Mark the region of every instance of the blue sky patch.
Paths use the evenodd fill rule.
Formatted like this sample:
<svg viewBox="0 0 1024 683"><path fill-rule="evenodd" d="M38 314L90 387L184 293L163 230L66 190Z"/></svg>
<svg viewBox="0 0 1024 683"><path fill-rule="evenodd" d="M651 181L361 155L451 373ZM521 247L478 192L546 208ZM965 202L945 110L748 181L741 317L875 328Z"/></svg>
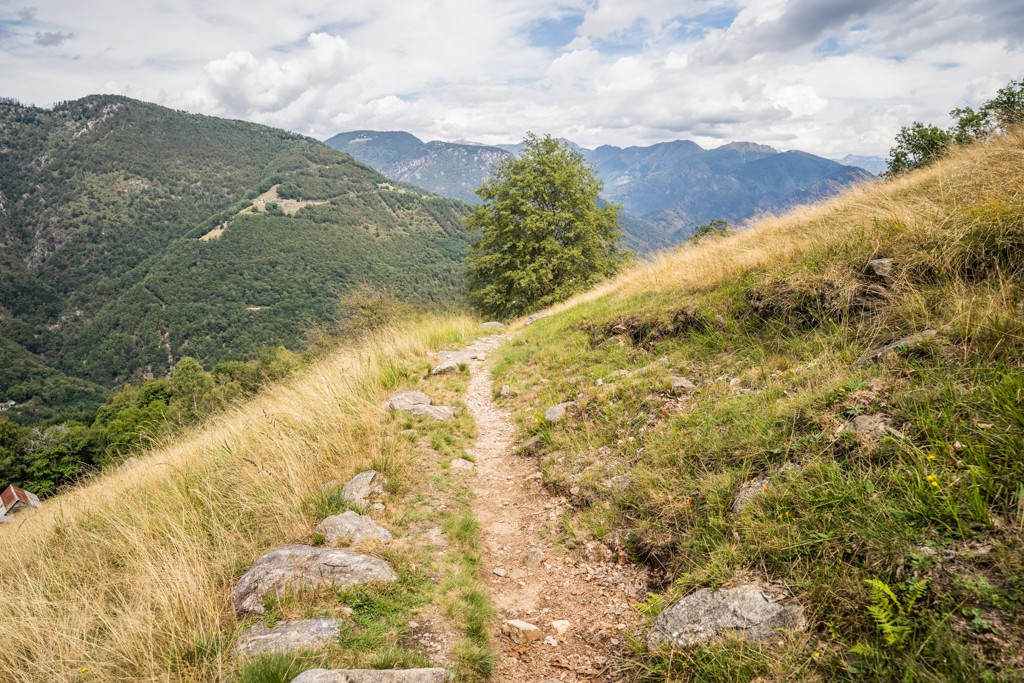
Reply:
<svg viewBox="0 0 1024 683"><path fill-rule="evenodd" d="M529 25L527 29L530 44L534 46L553 49L561 49L576 37L576 30L583 23L583 14L571 14L555 19L543 19Z"/></svg>

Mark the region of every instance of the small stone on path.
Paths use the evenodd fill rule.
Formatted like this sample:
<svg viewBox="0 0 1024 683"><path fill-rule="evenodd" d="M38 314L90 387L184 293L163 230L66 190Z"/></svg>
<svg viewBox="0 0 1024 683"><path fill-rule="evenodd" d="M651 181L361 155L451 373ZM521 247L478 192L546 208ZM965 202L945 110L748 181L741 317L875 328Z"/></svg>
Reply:
<svg viewBox="0 0 1024 683"><path fill-rule="evenodd" d="M369 517L350 510L337 515L330 516L317 525L316 530L323 534L327 543L332 544L345 541L357 543L367 540L374 540L384 544L392 540L392 534Z"/></svg>
<svg viewBox="0 0 1024 683"><path fill-rule="evenodd" d="M537 626L520 620L507 620L502 626L502 632L514 642L520 645L524 645L543 638L543 634Z"/></svg>
<svg viewBox="0 0 1024 683"><path fill-rule="evenodd" d="M523 559L524 564L528 566L539 566L545 557L544 552L538 548L534 547L529 550L525 555Z"/></svg>
<svg viewBox="0 0 1024 683"><path fill-rule="evenodd" d="M452 470L456 472L472 472L475 468L475 464L472 462L463 458L456 458L451 461L450 465Z"/></svg>
<svg viewBox="0 0 1024 683"><path fill-rule="evenodd" d="M571 622L567 620L556 620L551 623L552 628L556 634L560 636L565 634L571 627Z"/></svg>

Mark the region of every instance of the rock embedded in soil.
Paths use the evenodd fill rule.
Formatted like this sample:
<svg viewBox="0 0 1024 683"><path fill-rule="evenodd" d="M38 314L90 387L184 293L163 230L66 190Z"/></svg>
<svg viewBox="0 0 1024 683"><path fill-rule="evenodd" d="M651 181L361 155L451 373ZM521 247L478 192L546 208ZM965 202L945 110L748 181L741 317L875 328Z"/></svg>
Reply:
<svg viewBox="0 0 1024 683"><path fill-rule="evenodd" d="M571 622L567 620L554 620L551 624L553 630L556 634L560 636L566 634L571 627Z"/></svg>
<svg viewBox="0 0 1024 683"><path fill-rule="evenodd" d="M485 329L504 329L505 325L503 323L496 321L490 321L483 323L482 327Z"/></svg>
<svg viewBox="0 0 1024 683"><path fill-rule="evenodd" d="M759 496L769 490L772 481L766 477L759 477L742 484L733 501L732 510L735 514L740 514Z"/></svg>
<svg viewBox="0 0 1024 683"><path fill-rule="evenodd" d="M431 375L455 374L459 372L459 362L452 360L441 363L431 370Z"/></svg>
<svg viewBox="0 0 1024 683"><path fill-rule="evenodd" d="M857 436L869 439L874 437L878 437L890 434L899 438L903 438L903 434L897 430L891 427L889 418L883 415L876 414L872 415L858 415L840 429L840 433L845 432L851 432Z"/></svg>
<svg viewBox="0 0 1024 683"><path fill-rule="evenodd" d="M386 484L386 477L375 470L367 470L356 475L343 487L342 494L343 499L349 502L361 505L365 505L373 499L383 495Z"/></svg>
<svg viewBox="0 0 1024 683"><path fill-rule="evenodd" d="M556 423L566 418L568 408L575 406L576 402L563 402L549 407L545 412L544 417L549 422Z"/></svg>
<svg viewBox="0 0 1024 683"><path fill-rule="evenodd" d="M317 525L316 530L324 535L326 542L332 544L340 542L346 542L357 543L368 540L373 540L382 543L388 543L393 539L392 534L369 517L350 510L337 515L330 516Z"/></svg>
<svg viewBox="0 0 1024 683"><path fill-rule="evenodd" d="M299 545L288 545L271 549L258 559L252 568L241 577L231 592L232 603L239 614L264 614L266 609L264 603L264 597L280 597L290 591L310 590L338 586L358 585L371 582L395 582L397 574L389 563L373 556L351 552L347 550Z"/></svg>
<svg viewBox="0 0 1024 683"><path fill-rule="evenodd" d="M293 683L447 683L449 679L447 670L439 668L428 669L376 670L336 670L314 669L305 671L291 681Z"/></svg>
<svg viewBox="0 0 1024 683"><path fill-rule="evenodd" d="M275 653L286 653L311 648L321 647L337 640L340 634L340 619L318 618L289 622L279 622L272 628L263 623L258 623L246 629L239 637L235 647L236 654L241 657Z"/></svg>
<svg viewBox="0 0 1024 683"><path fill-rule="evenodd" d="M536 313L528 316L524 322L524 326L528 326L541 319L549 316L551 314L543 313Z"/></svg>
<svg viewBox="0 0 1024 683"><path fill-rule="evenodd" d="M697 385L687 378L682 376L672 375L669 379L672 390L678 392L689 392L696 389Z"/></svg>
<svg viewBox="0 0 1024 683"><path fill-rule="evenodd" d="M409 413L415 416L424 417L440 421L447 421L453 418L455 413L453 408L446 406L420 405L415 405L408 409Z"/></svg>
<svg viewBox="0 0 1024 683"><path fill-rule="evenodd" d="M666 609L656 619L648 635L648 649L655 651L664 645L688 646L706 642L720 636L728 635L752 642L762 642L773 638L778 630L801 631L806 628L806 621L799 605L775 603L758 585L748 584L734 588L717 590L700 589Z"/></svg>
<svg viewBox="0 0 1024 683"><path fill-rule="evenodd" d="M543 634L537 626L520 620L509 620L504 622L501 629L504 634L515 643L519 645L525 645L542 638Z"/></svg>
<svg viewBox="0 0 1024 683"><path fill-rule="evenodd" d="M450 464L452 471L465 473L472 472L475 468L474 463L463 458L457 458L452 460Z"/></svg>
<svg viewBox="0 0 1024 683"><path fill-rule="evenodd" d="M865 266L865 274L887 284L891 284L893 280L894 270L893 264L895 259L889 258L871 259Z"/></svg>
<svg viewBox="0 0 1024 683"><path fill-rule="evenodd" d="M388 408L393 411L409 411L413 406L424 405L431 405L432 401L431 397L420 391L409 391L396 394L390 397L387 404Z"/></svg>
<svg viewBox="0 0 1024 683"><path fill-rule="evenodd" d="M546 556L541 549L534 547L529 550L524 556L523 561L526 566L539 566Z"/></svg>
<svg viewBox="0 0 1024 683"><path fill-rule="evenodd" d="M501 398L508 398L511 394L511 390L509 385L506 384L501 386L499 394Z"/></svg>
<svg viewBox="0 0 1024 683"><path fill-rule="evenodd" d="M866 354L857 360L854 364L861 365L876 360L893 351L906 347L912 347L922 342L930 339L936 336L937 331L933 329L929 329L915 334L910 335Z"/></svg>

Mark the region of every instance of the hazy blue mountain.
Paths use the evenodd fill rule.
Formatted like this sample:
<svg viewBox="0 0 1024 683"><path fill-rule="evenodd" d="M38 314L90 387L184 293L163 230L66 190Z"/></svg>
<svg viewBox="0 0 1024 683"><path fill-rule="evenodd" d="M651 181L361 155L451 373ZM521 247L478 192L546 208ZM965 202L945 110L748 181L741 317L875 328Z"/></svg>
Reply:
<svg viewBox="0 0 1024 683"><path fill-rule="evenodd" d="M885 157L879 156L863 156L848 154L840 159L835 160L839 163L846 165L859 167L875 175L879 175L887 169L887 161Z"/></svg>
<svg viewBox="0 0 1024 683"><path fill-rule="evenodd" d="M624 207L622 222L631 247L644 251L683 241L694 227L720 217L735 225L759 213L783 211L794 205L824 198L845 186L871 178L865 170L799 151L781 152L765 145L749 142L732 142L709 150L685 139L645 146L618 147L605 144L592 150L569 143L584 155L604 183L603 197ZM478 201L472 191L488 177L491 165L522 150L522 144L484 145L438 142L424 143L407 133L355 131L334 136L327 143L376 168L389 178L417 185L433 192L470 201Z"/></svg>
<svg viewBox="0 0 1024 683"><path fill-rule="evenodd" d="M423 142L410 133L364 131L342 133L326 140L326 144L349 154L394 180L409 183L435 193L469 202L480 202L474 192L490 174L490 169L502 159L511 156L509 152L499 148L475 143Z"/></svg>

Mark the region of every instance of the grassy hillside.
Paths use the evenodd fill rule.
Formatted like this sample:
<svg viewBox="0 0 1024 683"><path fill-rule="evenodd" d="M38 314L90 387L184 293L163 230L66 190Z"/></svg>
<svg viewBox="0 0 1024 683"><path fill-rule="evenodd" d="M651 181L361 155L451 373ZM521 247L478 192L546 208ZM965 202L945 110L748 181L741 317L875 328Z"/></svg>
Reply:
<svg viewBox="0 0 1024 683"><path fill-rule="evenodd" d="M987 145L971 147L925 171L848 192L837 199L754 225L749 231L669 252L529 327L497 364L496 384L509 384L513 397L505 400L525 430L542 438L534 451L548 486L574 501L563 530L569 545L595 538L653 567L661 579L643 610L650 618L697 587L717 588L755 581L780 587L807 610L809 630L760 646L731 641L651 654L640 643L630 667L639 680L731 680L1019 681L1024 674L1024 387L1024 165L1024 135L1018 132ZM935 335L864 362L865 354L913 333L935 330ZM576 400L569 421L552 426L541 417L547 405ZM752 502L738 512L733 509L744 483L759 479ZM672 390L671 375L686 376L696 389ZM868 261L890 257L891 272L868 270ZM884 581L896 602L873 591L867 581ZM848 428L873 422L879 430L858 434Z"/></svg>
<svg viewBox="0 0 1024 683"><path fill-rule="evenodd" d="M259 125L188 114L121 97L94 96L44 109L0 102L0 305L0 335L34 356L37 363L72 377L109 387L151 374L164 375L176 359L189 354L207 363L247 357L262 347L301 345L307 324L329 319L339 294L366 282L419 305L447 305L459 299L458 269L467 246L460 219L468 209L460 203L393 186L371 169L315 140ZM0 368L0 388L22 382ZM273 188L277 195L270 203L255 202ZM53 411L68 411L76 406L53 404Z"/></svg>
<svg viewBox="0 0 1024 683"><path fill-rule="evenodd" d="M409 536L426 522L444 526L451 544L440 559L419 548L397 544L382 553L399 570L400 580L394 587L276 605L269 617L342 616L345 603L353 606L353 629L329 656L333 664L369 667L420 662L399 644L407 612L431 599L452 607L454 632L461 628L459 603L473 588L472 572L465 572L459 545L472 541L472 518L465 522L466 495L439 511L423 501L424 475L438 466L424 463L413 439L401 432L411 429L437 445L437 457L450 459L474 428L466 415L442 427L385 416L383 397L400 387L415 386L428 368L425 351L459 343L479 328L470 318L427 319L379 334L353 349L338 351L306 373L176 441L157 448L141 459L46 502L46 506L0 526L0 538L12 562L0 562L0 586L5 606L22 616L0 623L0 681L218 681L240 673L229 654L238 630L252 622L238 622L227 603L230 585L269 547L289 542L316 542L310 530L317 521L344 508L337 483L372 465L390 477L386 525ZM466 382L463 375L431 389L437 398L455 406ZM445 488L443 473L431 474L437 488ZM472 641L457 651L472 659Z"/></svg>

